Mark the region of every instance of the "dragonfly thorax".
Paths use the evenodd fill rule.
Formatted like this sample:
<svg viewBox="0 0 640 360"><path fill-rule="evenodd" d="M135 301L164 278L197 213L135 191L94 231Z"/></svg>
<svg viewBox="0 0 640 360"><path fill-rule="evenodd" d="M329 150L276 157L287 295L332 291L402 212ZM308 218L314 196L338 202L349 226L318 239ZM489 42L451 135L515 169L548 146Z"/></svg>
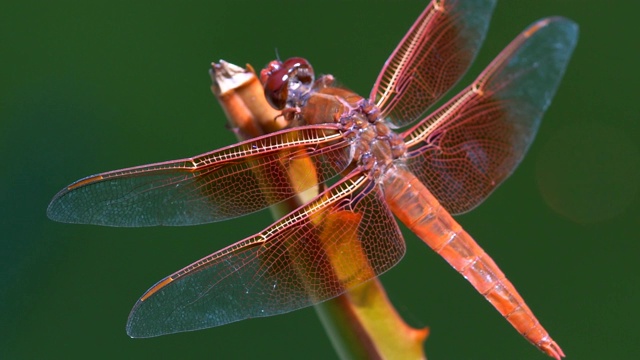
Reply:
<svg viewBox="0 0 640 360"><path fill-rule="evenodd" d="M403 156L406 150L405 144L401 137L390 129L382 119L378 119L372 123L366 123L360 126L355 125L347 131L355 134L353 142L354 152L354 159L360 167L369 172L376 178L383 173L399 158ZM356 113L354 116L360 115Z"/></svg>
<svg viewBox="0 0 640 360"><path fill-rule="evenodd" d="M392 131L380 115L379 109L370 101L346 89L332 86L324 77L317 82L324 80L321 87L317 87L308 96L298 109L297 114L304 124L329 123L339 124L340 129L351 142L353 151L352 158L355 163L365 171L372 172L375 177L386 170L395 160L402 157L406 151L406 146L401 136Z"/></svg>

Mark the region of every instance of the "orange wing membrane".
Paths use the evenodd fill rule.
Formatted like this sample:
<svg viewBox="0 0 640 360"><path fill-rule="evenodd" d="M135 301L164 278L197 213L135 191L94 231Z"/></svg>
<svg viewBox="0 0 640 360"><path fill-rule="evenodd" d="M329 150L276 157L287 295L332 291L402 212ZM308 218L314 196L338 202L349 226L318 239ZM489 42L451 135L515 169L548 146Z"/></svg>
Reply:
<svg viewBox="0 0 640 360"><path fill-rule="evenodd" d="M211 327L249 318L282 314L338 296L350 288L382 273L396 264L404 256L405 245L398 227L378 190L365 174L354 173L332 187L304 206L296 210L259 233L212 254L167 277L145 293L131 311L127 326L127 333L133 337L151 337L171 333Z"/></svg>
<svg viewBox="0 0 640 360"><path fill-rule="evenodd" d="M46 212L51 219L62 222L131 227L163 225L173 226L198 224L219 221L251 213L287 199L306 189L294 187L288 177L297 160L309 157L316 169L314 173L307 172L310 181L296 180L295 184L307 186L327 180L344 170L351 161L348 143L333 124L301 127L256 138L195 157L113 171L87 177L70 185L55 196Z"/></svg>
<svg viewBox="0 0 640 360"><path fill-rule="evenodd" d="M463 76L475 57L484 39L496 0L465 1L449 0L438 0L431 2L413 25L386 62L371 92L370 97L380 109L382 115L396 128L407 125L417 120Z"/></svg>
<svg viewBox="0 0 640 360"><path fill-rule="evenodd" d="M408 146L407 157L408 167L428 188L448 211L454 214L466 212L478 205L512 173L522 159L533 140L543 115L555 93L577 41L578 29L576 24L564 18L546 18L532 25L518 36L482 73L472 84L440 108L412 128L402 133Z"/></svg>

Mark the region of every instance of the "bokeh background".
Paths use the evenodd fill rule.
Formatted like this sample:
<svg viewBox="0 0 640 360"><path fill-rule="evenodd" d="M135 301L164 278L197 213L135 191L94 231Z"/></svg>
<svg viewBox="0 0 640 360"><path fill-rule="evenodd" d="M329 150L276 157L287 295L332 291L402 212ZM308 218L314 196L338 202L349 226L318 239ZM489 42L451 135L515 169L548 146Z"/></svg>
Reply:
<svg viewBox="0 0 640 360"><path fill-rule="evenodd" d="M360 94L367 94L383 62L425 5L426 1L385 2L379 1L201 1L182 4L150 1L70 2L19 2L0 4L0 359L82 358L236 358L323 359L336 356L312 308L277 317L250 320L208 330L144 340L128 338L124 326L131 306L147 288L168 274L228 244L264 228L272 221L267 211L231 221L197 227L126 229L53 223L44 216L51 197L64 186L81 177L97 172L198 154L234 142L233 135L226 130L224 115L209 91L208 64L221 58L239 64L250 63L259 68L275 57L305 56L319 73L331 73ZM580 41L560 89L543 122L536 141L516 173L478 209L457 219L496 260L571 359L632 359L640 353L638 334L640 222L640 132L638 8L632 1L561 0L499 1L484 47L464 83L468 83L512 39L531 22L546 15L564 15L581 24ZM407 231L408 252L402 263L381 277L394 304L410 324L432 328L425 350L430 359L546 359L503 320L458 274Z"/></svg>

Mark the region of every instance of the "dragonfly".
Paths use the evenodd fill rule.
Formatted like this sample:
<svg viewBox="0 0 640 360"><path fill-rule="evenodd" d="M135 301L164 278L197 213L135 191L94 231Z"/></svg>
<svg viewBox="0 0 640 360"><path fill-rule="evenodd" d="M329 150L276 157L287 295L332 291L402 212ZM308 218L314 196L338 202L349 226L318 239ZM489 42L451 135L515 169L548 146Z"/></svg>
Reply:
<svg viewBox="0 0 640 360"><path fill-rule="evenodd" d="M331 299L387 271L402 259L406 245L394 215L453 267L531 343L556 360L565 355L493 260L451 216L473 210L512 174L533 141L543 115L554 96L577 41L578 25L560 16L541 19L522 31L471 84L431 113L427 112L466 72L482 45L495 4L495 0L431 0L385 63L367 98L338 85L331 74L316 78L311 64L301 57L272 61L259 73L266 99L289 125L282 130L193 157L101 173L83 178L62 189L52 200L46 212L51 219L62 222L127 227L196 225L239 217L286 201L317 184L327 184L317 196L256 234L213 253L164 278L144 293L134 306L127 321L127 333L133 337L149 337L218 326L245 319L285 313Z"/></svg>

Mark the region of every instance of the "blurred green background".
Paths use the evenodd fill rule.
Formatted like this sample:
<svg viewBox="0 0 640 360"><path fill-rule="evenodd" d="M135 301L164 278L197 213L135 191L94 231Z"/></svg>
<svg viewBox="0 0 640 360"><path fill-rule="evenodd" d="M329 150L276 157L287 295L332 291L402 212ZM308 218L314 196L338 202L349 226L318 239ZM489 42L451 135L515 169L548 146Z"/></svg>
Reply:
<svg viewBox="0 0 640 360"><path fill-rule="evenodd" d="M277 358L335 358L335 354L312 308L275 317L245 321L218 328L144 340L130 339L124 331L130 307L147 288L166 275L226 245L264 228L272 221L267 211L227 222L196 227L128 229L53 223L44 216L47 204L59 189L80 177L107 170L194 155L234 142L234 136L226 130L224 116L209 90L208 64L221 58L239 64L250 63L259 68L275 57L305 56L319 73L330 73L360 94L367 94L383 62L424 7L427 1L384 2L380 1L287 1L191 2L181 5L165 2L22 2L0 4L0 239L0 358ZM457 219L496 260L570 359L630 359L638 356L639 252L640 116L639 85L638 6L629 1L561 0L499 1L483 50L464 83L468 83L518 33L537 18L561 14L580 23L580 41L566 75L530 151L516 173L478 209ZM425 350L430 359L543 359L547 358L526 342L465 280L407 231L408 252L402 263L381 277L395 305L409 324L432 328Z"/></svg>

